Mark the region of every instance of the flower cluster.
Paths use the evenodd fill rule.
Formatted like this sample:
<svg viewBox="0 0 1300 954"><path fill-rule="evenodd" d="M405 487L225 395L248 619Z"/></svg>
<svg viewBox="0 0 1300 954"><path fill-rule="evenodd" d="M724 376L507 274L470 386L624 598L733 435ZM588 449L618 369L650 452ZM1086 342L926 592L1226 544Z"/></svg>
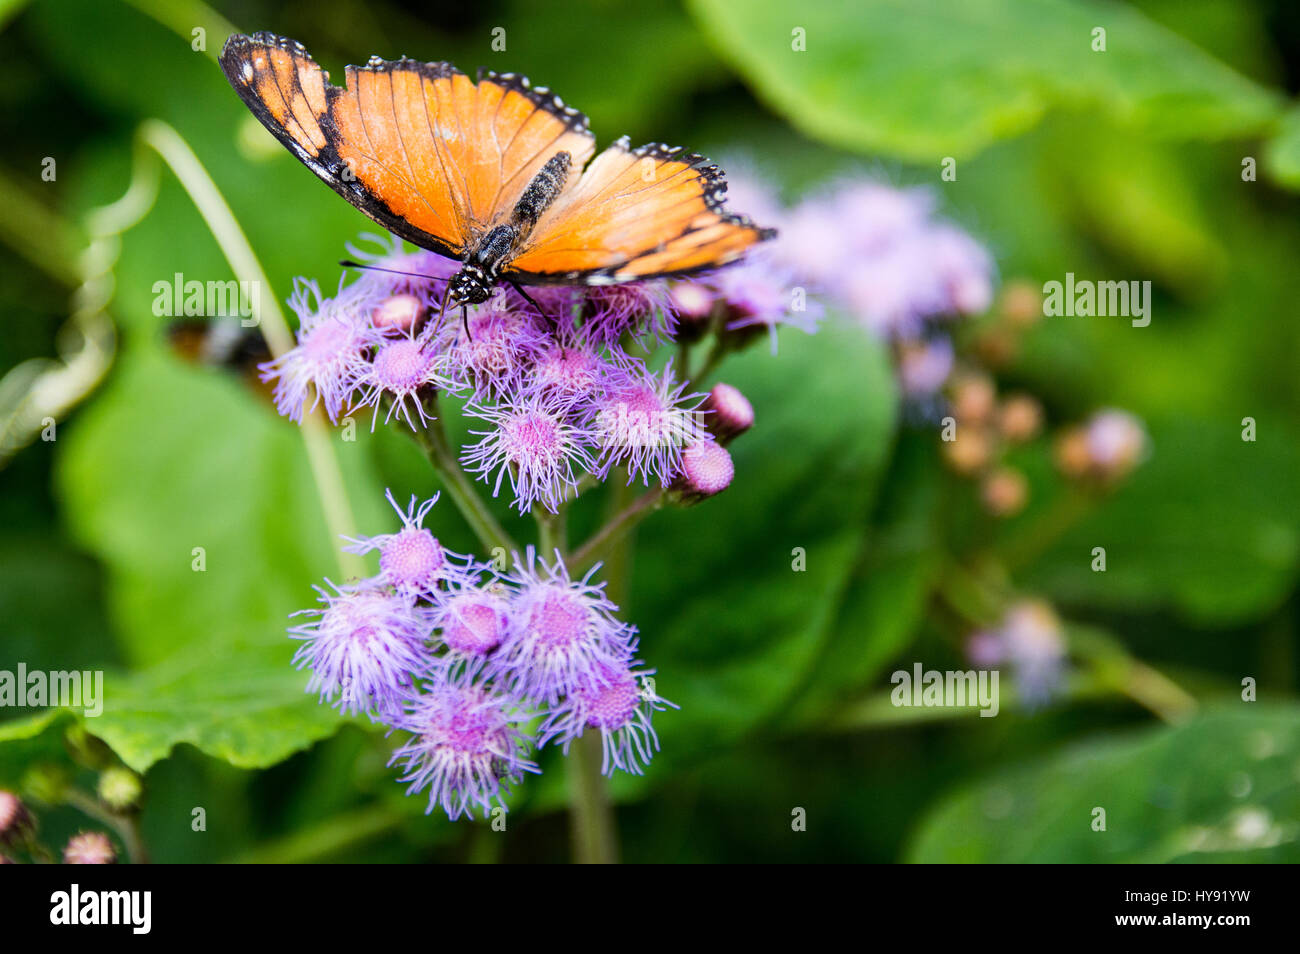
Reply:
<svg viewBox="0 0 1300 954"><path fill-rule="evenodd" d="M378 552L378 574L345 586L319 590L322 608L305 612L315 618L289 631L301 642L294 661L312 671L307 689L346 713L362 713L410 737L392 754L410 794L428 790L428 811L439 807L452 819L503 804L511 786L539 768L529 755L536 746L556 745L565 750L588 730L600 732L604 751L603 772L641 773L658 746L650 715L670 704L654 693L653 672L639 663L637 630L617 617L618 608L593 579L597 566L580 578L572 577L558 551L549 562L529 547L508 572L446 549L423 524L437 498L402 508L388 495L402 523L397 532L350 540L347 549L356 553Z"/></svg>
<svg viewBox="0 0 1300 954"><path fill-rule="evenodd" d="M892 345L903 395L920 401L937 393L954 365L953 346L946 327L953 319L983 313L993 301L994 265L987 250L960 228L935 216L935 195L923 188L896 188L871 178L846 176L787 208L758 178L733 178L729 191L734 200L761 220L777 227L778 237L736 269L719 273L709 287L736 303L732 327L796 322L811 330L821 312L817 305L781 315L788 288L814 293ZM697 307L708 298L694 291L677 295Z"/></svg>
<svg viewBox="0 0 1300 954"><path fill-rule="evenodd" d="M491 487L494 497L508 488L520 513L540 506L553 513L576 494L584 477L603 481L617 470L631 481L667 488L687 478L684 452L717 453L699 407L705 395L693 392L671 361L657 369L635 353L637 346L671 341L680 329L673 294L664 283L648 282L589 289L573 287L534 288L532 295L502 285L485 303L444 315L439 309L456 264L428 252L405 253L400 243L382 244L378 254L351 249L371 264L360 278L325 299L314 282L300 281L290 302L300 321L296 347L263 367L263 380L272 381L278 411L296 421L320 405L331 421L360 410L370 410L372 430L381 414L421 431L433 420L435 399L441 392L463 400L474 441L460 452L461 466ZM767 294L766 278L736 270L722 273L732 310L744 310L752 297ZM780 303L749 319L776 322Z"/></svg>

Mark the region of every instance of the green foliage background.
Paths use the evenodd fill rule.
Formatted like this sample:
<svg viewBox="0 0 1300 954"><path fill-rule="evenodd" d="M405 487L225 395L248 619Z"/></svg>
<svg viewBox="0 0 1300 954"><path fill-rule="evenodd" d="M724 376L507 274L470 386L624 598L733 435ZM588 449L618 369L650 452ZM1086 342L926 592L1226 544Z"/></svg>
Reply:
<svg viewBox="0 0 1300 954"><path fill-rule="evenodd" d="M1296 702L1300 520L1299 229L1294 188L1300 185L1300 19L1285 1L1151 0L1129 4L1051 0L768 0L435 4L241 1L209 7L184 0L41 0L0 3L0 235L5 241L0 368L54 352L86 213L126 191L138 123L159 117L185 137L228 200L282 300L299 274L333 285L343 243L372 228L256 128L213 62L228 25L297 37L334 73L377 52L525 72L586 110L602 145L623 133L744 160L793 196L839 172L860 170L937 189L945 211L990 245L1004 277L1152 278L1157 292L1150 328L1094 318L1040 322L1004 383L1041 395L1053 422L1073 421L1101 404L1130 408L1149 423L1154 454L1130 482L1041 549L1030 545L1060 496L1041 447L1025 451L1034 491L1029 511L996 530L978 522L969 488L942 472L931 435L902 430L887 355L863 335L832 319L818 336L783 335L778 358L758 346L722 371L754 401L760 425L735 445L737 479L728 493L693 510L659 514L641 530L626 603L664 694L683 707L658 719L664 748L647 777L615 784L624 854L629 860L1119 861L1300 859L1300 708ZM513 800L509 836L430 817L392 781L383 736L317 705L290 664L285 616L312 601L311 582L338 572L298 433L231 377L178 362L150 308L159 278L231 278L220 249L176 179L165 172L155 208L123 236L110 309L121 335L110 378L60 428L57 442L32 444L0 471L0 668L108 669L106 711L84 727L147 780L143 833L158 860L556 860L566 857L563 768L556 759ZM1013 587L1050 597L1084 640L1156 666L1198 697L1199 715L1170 728L1112 690L1100 665L1049 710L915 720L881 703L893 668L959 666L931 611L956 553L1011 563ZM381 431L335 447L362 531L388 529L382 494L435 490L423 460L402 436ZM0 712L0 785L18 786L35 765L77 774L63 738L78 716ZM435 531L460 551L474 546L454 512ZM84 822L71 808L43 814L52 839ZM1108 807L1108 834L1089 830L1093 806ZM1108 572L1089 571L1091 547L1107 547ZM1259 703L1239 701L1244 676L1259 680ZM807 550L807 573L790 573L791 548ZM190 571L193 546L207 548L207 572ZM208 831L190 831L192 807L207 809ZM958 159L957 181L939 182L944 157ZM1259 181L1242 181L1243 157L1258 159ZM1245 416L1259 422L1255 444L1239 439ZM793 807L807 809L808 831L791 832ZM45 156L58 160L56 182L40 181ZM1090 49L1096 26L1107 29L1107 52ZM507 52L490 49L496 26L506 28ZM206 29L207 52L191 49L193 28Z"/></svg>

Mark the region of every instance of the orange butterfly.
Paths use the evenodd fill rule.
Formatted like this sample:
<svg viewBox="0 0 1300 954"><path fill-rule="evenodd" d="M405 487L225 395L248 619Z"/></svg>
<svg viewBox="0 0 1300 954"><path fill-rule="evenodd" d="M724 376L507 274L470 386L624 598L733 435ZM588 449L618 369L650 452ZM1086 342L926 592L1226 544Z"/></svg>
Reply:
<svg viewBox="0 0 1300 954"><path fill-rule="evenodd" d="M219 60L230 83L259 120L310 169L353 205L393 233L421 247L464 262L448 286L448 297L462 305L486 301L496 283L599 285L685 274L726 264L775 233L723 209L725 182L721 170L703 157L658 143L631 149L625 136L586 165L595 150L585 115L520 75L483 72L476 83L449 64L372 58L365 67L346 67L346 88L335 87L299 43L267 33L230 36Z"/></svg>

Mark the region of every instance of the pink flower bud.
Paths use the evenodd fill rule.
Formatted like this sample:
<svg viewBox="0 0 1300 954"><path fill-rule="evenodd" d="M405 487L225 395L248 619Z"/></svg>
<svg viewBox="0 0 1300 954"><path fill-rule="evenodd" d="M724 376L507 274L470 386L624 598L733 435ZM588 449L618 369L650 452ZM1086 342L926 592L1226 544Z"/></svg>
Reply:
<svg viewBox="0 0 1300 954"><path fill-rule="evenodd" d="M680 494L684 502L694 502L721 492L729 486L734 476L734 465L730 455L722 446L710 440L705 440L688 445L682 452L682 468L672 487Z"/></svg>
<svg viewBox="0 0 1300 954"><path fill-rule="evenodd" d="M63 858L65 864L111 864L116 862L116 852L108 836L100 832L82 832L72 837L65 848Z"/></svg>
<svg viewBox="0 0 1300 954"><path fill-rule="evenodd" d="M408 333L416 323L426 312L426 306L416 295L406 294L396 294L382 301L372 312L372 323L374 327L383 330L392 329Z"/></svg>
<svg viewBox="0 0 1300 954"><path fill-rule="evenodd" d="M708 429L720 443L725 444L754 425L754 411L750 401L736 388L723 382L715 385L701 406L701 410L709 412L704 419Z"/></svg>

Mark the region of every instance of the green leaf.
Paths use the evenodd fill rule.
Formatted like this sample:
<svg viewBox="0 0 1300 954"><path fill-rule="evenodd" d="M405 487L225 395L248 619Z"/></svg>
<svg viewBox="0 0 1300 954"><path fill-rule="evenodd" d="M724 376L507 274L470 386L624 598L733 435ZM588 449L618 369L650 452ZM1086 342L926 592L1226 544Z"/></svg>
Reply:
<svg viewBox="0 0 1300 954"><path fill-rule="evenodd" d="M792 718L816 724L823 720L827 709L853 690L860 690L919 633L919 625L941 557L934 526L941 469L931 432L910 431L902 434L889 472L875 506L876 514L867 530L846 593L807 685L803 687Z"/></svg>
<svg viewBox="0 0 1300 954"><path fill-rule="evenodd" d="M755 406L756 426L731 444L737 474L731 487L720 496L688 509L658 512L641 528L637 543L629 618L641 628L643 657L658 670L659 691L683 708L657 718L665 753L674 757L731 740L766 716L775 714L809 675L827 637L854 567L869 509L890 445L895 416L893 377L882 347L861 331L830 322L816 335L786 334L777 357L760 345L722 367L721 379L740 388ZM806 570L794 569L798 550L806 556Z"/></svg>
<svg viewBox="0 0 1300 954"><path fill-rule="evenodd" d="M1294 190L1300 190L1300 106L1293 106L1283 117L1278 132L1266 145L1264 157L1266 169L1275 180L1285 186Z"/></svg>
<svg viewBox="0 0 1300 954"><path fill-rule="evenodd" d="M1300 708L1243 705L1209 711L1186 724L1086 742L1034 764L1002 773L943 799L922 824L909 854L912 862L1057 863L1208 861L1293 862L1300 859L1300 789L1293 774L1300 755ZM1104 808L1106 831L1093 831L1094 812Z"/></svg>
<svg viewBox="0 0 1300 954"><path fill-rule="evenodd" d="M338 577L337 541L329 540L299 432L251 396L238 381L219 373L188 368L151 348L128 349L109 388L65 430L56 474L71 531L108 567L110 616L132 672L107 677L103 715L86 721L88 729L108 742L129 765L142 771L181 741L242 766L268 765L334 730L340 719L303 692L306 676L291 669L292 645L285 632L290 612L315 603L310 585L326 575ZM338 442L338 451L355 508L367 526L387 527L381 494L357 445Z"/></svg>
<svg viewBox="0 0 1300 954"><path fill-rule="evenodd" d="M140 773L167 756L176 745L186 743L240 768L266 768L334 732L342 721L335 711L303 692L307 676L290 665L292 649L281 628L268 630L266 637L281 640L285 645L224 651L218 649L194 650L159 666L127 676L110 676L106 679L104 713L98 717L83 719L86 729L107 743L125 763Z"/></svg>
<svg viewBox="0 0 1300 954"><path fill-rule="evenodd" d="M1215 139L1253 135L1265 130L1278 116L1279 98L1129 7L1110 3L1073 3L1066 0L879 0L855 4L818 0L798 4L797 12L777 0L691 0L689 6L718 50L768 104L806 134L845 148L927 161L972 155L996 140L1024 132L1052 110L1100 110L1115 119L1163 137ZM1093 28L1105 29L1106 51L1093 51ZM807 49L797 49L800 29Z"/></svg>

